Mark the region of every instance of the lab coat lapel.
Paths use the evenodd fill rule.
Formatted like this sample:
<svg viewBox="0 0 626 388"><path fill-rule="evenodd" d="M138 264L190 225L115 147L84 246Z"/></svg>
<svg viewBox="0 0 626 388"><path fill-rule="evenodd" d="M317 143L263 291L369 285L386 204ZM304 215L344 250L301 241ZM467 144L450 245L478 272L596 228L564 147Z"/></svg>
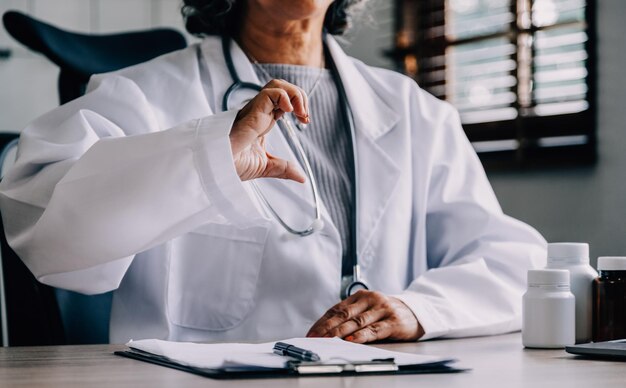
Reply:
<svg viewBox="0 0 626 388"><path fill-rule="evenodd" d="M363 258L362 263L371 257L370 243L400 177L400 169L393 159L393 150L383 148L379 143L381 138L391 130L398 121L400 115L388 105L368 82L354 64L352 59L347 56L333 38L329 36L327 42L331 55L338 68L353 114L356 129L356 143L358 163L357 169L359 181L357 190L358 202L358 233L359 259Z"/></svg>
<svg viewBox="0 0 626 388"><path fill-rule="evenodd" d="M302 184L292 181L276 179L257 179L256 182L264 196L284 220L291 226L297 229L303 229L309 226L315 214L314 203L309 182ZM211 88L213 92L213 109L217 112L221 111L223 95L233 82L228 70L222 51L221 38L208 37L202 42L204 56L211 81ZM299 165L298 160L277 125L266 136L266 149L270 154L290 161ZM235 41L231 41L231 53L234 66L240 79L244 82L248 82L260 85L261 83L250 61ZM233 93L228 105L233 108L240 108L259 92L251 90L243 90ZM300 169L304 176L304 169L300 165ZM248 187L249 193L254 192ZM286 201L285 196L290 197Z"/></svg>

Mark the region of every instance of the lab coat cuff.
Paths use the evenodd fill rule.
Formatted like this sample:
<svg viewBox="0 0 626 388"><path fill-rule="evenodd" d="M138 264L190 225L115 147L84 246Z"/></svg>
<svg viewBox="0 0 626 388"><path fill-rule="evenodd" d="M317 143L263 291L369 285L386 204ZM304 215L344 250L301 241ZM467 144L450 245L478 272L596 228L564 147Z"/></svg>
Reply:
<svg viewBox="0 0 626 388"><path fill-rule="evenodd" d="M411 291L406 291L403 293L391 296L401 300L413 312L424 332L424 335L418 340L426 340L443 336L448 333L447 325L435 307L436 304L427 296Z"/></svg>
<svg viewBox="0 0 626 388"><path fill-rule="evenodd" d="M240 225L245 224L255 217L250 216L258 213L243 184L235 168L229 135L237 113L236 109L205 117L197 121L196 130L196 142L194 149L196 164L200 174L205 192L219 213L232 222Z"/></svg>

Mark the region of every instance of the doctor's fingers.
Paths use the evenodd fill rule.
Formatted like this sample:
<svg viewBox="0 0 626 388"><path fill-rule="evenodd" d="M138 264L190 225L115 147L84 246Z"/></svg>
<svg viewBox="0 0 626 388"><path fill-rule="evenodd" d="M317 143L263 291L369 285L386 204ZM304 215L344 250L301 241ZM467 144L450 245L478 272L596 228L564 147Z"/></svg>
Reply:
<svg viewBox="0 0 626 388"><path fill-rule="evenodd" d="M374 323L368 325L348 336L345 339L352 342L363 343L387 339L406 341L413 341L419 339L424 335L424 331L415 315L404 302L394 297L387 297L388 301L386 309L387 314L384 318Z"/></svg>
<svg viewBox="0 0 626 388"><path fill-rule="evenodd" d="M368 306L366 310L359 314L351 317L350 318L334 328L329 332L331 336L337 336L343 338L368 326L388 317L394 313L389 297L381 293L373 291L361 291L355 294L355 296L360 298L361 301L366 301Z"/></svg>
<svg viewBox="0 0 626 388"><path fill-rule="evenodd" d="M286 90L279 88L267 88L260 91L253 101L258 100L259 105L258 107L261 112L268 114L272 114L274 121L278 119L285 113L294 111L294 106L292 103L291 97Z"/></svg>
<svg viewBox="0 0 626 388"><path fill-rule="evenodd" d="M372 304L379 298L379 293L368 291L359 291L331 308L312 326L307 335L309 337L327 337L334 336L331 331L346 322L356 317L371 308Z"/></svg>
<svg viewBox="0 0 626 388"><path fill-rule="evenodd" d="M303 98L299 88L287 83L290 86L278 87L271 87L267 86L263 89L238 112L230 134L231 142L236 150L244 149L255 141L257 137L267 134L272 128L277 120L281 118L285 112L286 113L303 109ZM305 119L299 117L300 121L308 123L308 112Z"/></svg>
<svg viewBox="0 0 626 388"><path fill-rule="evenodd" d="M364 343L382 340L414 341L420 338L424 335L424 331L419 322L413 313L403 302L398 299L390 296L391 307L388 311L388 315L378 321L368 325L348 336L345 339L352 342L360 343Z"/></svg>
<svg viewBox="0 0 626 388"><path fill-rule="evenodd" d="M283 159L278 158L266 152L267 158L267 164L266 168L261 177L266 177L286 179L295 181L301 183L305 183L305 178L300 172L298 168L292 163Z"/></svg>
<svg viewBox="0 0 626 388"><path fill-rule="evenodd" d="M230 133L231 143L236 143L237 147L243 149L256 141L258 137L263 136L269 132L274 125L276 120L280 118L285 112L291 112L293 107L289 99L287 92L281 89L263 89L238 112L235 119Z"/></svg>
<svg viewBox="0 0 626 388"><path fill-rule="evenodd" d="M375 306L345 321L328 332L329 336L343 338L348 337L356 332L380 321L388 316L388 312L385 310Z"/></svg>
<svg viewBox="0 0 626 388"><path fill-rule="evenodd" d="M393 338L392 336L395 332L394 325L393 321L386 319L374 323L365 327L346 337L346 340L357 343L366 343L388 339Z"/></svg>
<svg viewBox="0 0 626 388"><path fill-rule="evenodd" d="M295 116L302 122L306 124L309 123L308 97L305 91L297 86L281 79L273 79L265 85L262 90L271 89L280 89L285 91L293 108L292 110Z"/></svg>

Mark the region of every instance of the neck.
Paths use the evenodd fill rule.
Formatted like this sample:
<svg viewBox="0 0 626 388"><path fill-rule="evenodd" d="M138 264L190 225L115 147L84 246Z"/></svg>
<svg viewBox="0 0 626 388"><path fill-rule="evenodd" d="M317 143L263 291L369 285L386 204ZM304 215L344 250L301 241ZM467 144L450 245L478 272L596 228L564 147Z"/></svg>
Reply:
<svg viewBox="0 0 626 388"><path fill-rule="evenodd" d="M240 46L249 57L261 63L272 63L291 64L315 67L324 67L322 38L323 16L309 19L280 21L272 18L270 13L256 12L252 9L246 9L237 40Z"/></svg>

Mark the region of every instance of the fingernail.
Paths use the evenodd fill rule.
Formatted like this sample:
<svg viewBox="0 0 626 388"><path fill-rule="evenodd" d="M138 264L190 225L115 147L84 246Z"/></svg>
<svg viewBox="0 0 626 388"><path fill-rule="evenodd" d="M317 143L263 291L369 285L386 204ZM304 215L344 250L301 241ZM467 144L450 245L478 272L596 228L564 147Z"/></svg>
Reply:
<svg viewBox="0 0 626 388"><path fill-rule="evenodd" d="M354 336L351 335L344 338L346 341L354 341Z"/></svg>

